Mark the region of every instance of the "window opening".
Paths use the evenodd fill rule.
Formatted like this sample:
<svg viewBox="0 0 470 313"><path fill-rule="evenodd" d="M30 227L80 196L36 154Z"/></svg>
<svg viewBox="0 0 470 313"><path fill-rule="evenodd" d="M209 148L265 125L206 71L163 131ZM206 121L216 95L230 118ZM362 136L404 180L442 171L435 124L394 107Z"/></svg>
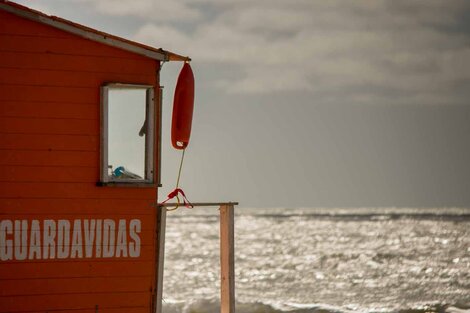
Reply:
<svg viewBox="0 0 470 313"><path fill-rule="evenodd" d="M102 182L119 182L126 183L139 182L154 183L153 166L154 134L154 115L153 86L119 84L111 84L102 87Z"/></svg>

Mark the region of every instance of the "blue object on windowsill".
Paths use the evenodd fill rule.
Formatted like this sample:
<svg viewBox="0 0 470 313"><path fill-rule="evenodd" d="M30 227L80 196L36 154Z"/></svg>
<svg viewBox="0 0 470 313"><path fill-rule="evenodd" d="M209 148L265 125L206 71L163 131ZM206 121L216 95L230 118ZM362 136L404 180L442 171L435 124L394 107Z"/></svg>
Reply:
<svg viewBox="0 0 470 313"><path fill-rule="evenodd" d="M137 179L141 180L142 178L142 177L125 169L123 166L119 166L112 172L114 177L122 179Z"/></svg>
<svg viewBox="0 0 470 313"><path fill-rule="evenodd" d="M126 169L122 166L120 166L116 168L113 172L113 176L118 177L120 177L123 173L125 170Z"/></svg>

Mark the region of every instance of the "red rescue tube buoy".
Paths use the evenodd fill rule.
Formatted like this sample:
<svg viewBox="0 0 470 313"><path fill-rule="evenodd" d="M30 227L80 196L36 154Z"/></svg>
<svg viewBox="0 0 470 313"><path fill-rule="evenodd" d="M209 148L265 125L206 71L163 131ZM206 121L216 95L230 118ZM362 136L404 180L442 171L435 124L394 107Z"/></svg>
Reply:
<svg viewBox="0 0 470 313"><path fill-rule="evenodd" d="M185 63L179 75L175 89L173 109L171 137L172 144L174 148L180 150L184 149L188 146L191 132L192 120L194 104L194 76L189 63Z"/></svg>

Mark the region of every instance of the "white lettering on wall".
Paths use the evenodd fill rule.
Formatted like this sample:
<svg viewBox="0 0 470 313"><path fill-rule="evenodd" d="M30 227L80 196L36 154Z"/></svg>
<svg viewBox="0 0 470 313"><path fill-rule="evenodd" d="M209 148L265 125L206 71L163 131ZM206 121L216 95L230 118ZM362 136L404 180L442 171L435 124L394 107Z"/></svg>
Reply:
<svg viewBox="0 0 470 313"><path fill-rule="evenodd" d="M114 221L109 219L105 219L103 223L103 257L106 258L113 257L114 255L115 233L115 223Z"/></svg>
<svg viewBox="0 0 470 313"><path fill-rule="evenodd" d="M63 219L58 220L47 219L43 220L0 220L0 261L19 260L27 260L79 258L124 258L128 257L136 258L141 256L141 239L140 234L142 230L141 220L137 219L128 220L122 219L116 221L112 219L76 219L72 221Z"/></svg>
<svg viewBox="0 0 470 313"><path fill-rule="evenodd" d="M11 235L13 232L13 226L11 220L4 220L0 222L0 260L4 261L13 259L12 243L12 239L7 240L7 235Z"/></svg>
<svg viewBox="0 0 470 313"><path fill-rule="evenodd" d="M31 229L31 233L29 247L29 259L41 259L41 232L40 225L38 220L33 220L32 222Z"/></svg>
<svg viewBox="0 0 470 313"><path fill-rule="evenodd" d="M70 257L73 258L82 258L83 256L82 234L81 227L81 220L76 219L74 222L73 230L72 235L72 241Z"/></svg>
<svg viewBox="0 0 470 313"><path fill-rule="evenodd" d="M96 223L97 227L96 225L96 254L95 254L97 258L100 258L102 255L102 233L102 220L100 219L98 219Z"/></svg>
<svg viewBox="0 0 470 313"><path fill-rule="evenodd" d="M15 235L14 239L15 243L15 259L18 260L24 260L27 258L28 252L27 238L28 234L28 221L26 220L16 220L15 223Z"/></svg>
<svg viewBox="0 0 470 313"><path fill-rule="evenodd" d="M127 242L126 225L126 221L122 218L119 222L117 240L116 248L116 252L115 256L117 257L121 257L121 253L123 257L127 257Z"/></svg>
<svg viewBox="0 0 470 313"><path fill-rule="evenodd" d="M141 221L137 219L134 219L130 221L129 232L129 234L131 238L134 242L130 242L129 245L129 255L132 257L136 257L140 256L140 250L141 244L139 235L141 231Z"/></svg>
<svg viewBox="0 0 470 313"><path fill-rule="evenodd" d="M69 252L70 246L69 248L70 240L70 222L67 220L60 220L58 221L58 225L57 252L57 256L61 259L68 258L69 254Z"/></svg>
<svg viewBox="0 0 470 313"><path fill-rule="evenodd" d="M85 247L85 257L87 258L91 258L93 254L93 247L95 235L95 230L96 220L85 220L83 221L84 225L84 229Z"/></svg>
<svg viewBox="0 0 470 313"><path fill-rule="evenodd" d="M44 222L43 233L43 258L46 259L50 258L53 259L55 258L55 244L56 228L56 224L54 220L45 220Z"/></svg>

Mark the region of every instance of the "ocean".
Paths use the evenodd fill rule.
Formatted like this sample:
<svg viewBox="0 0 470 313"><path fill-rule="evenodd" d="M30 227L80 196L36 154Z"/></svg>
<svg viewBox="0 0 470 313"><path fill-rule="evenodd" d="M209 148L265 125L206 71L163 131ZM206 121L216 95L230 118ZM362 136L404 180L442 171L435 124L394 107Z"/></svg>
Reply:
<svg viewBox="0 0 470 313"><path fill-rule="evenodd" d="M236 208L235 221L236 313L271 313L294 312L299 313L358 312L431 312L470 313L470 209L399 209L395 208L357 209L252 209ZM215 313L219 311L220 280L218 208L206 209L190 209L179 209L167 215L166 248L163 289L163 313Z"/></svg>

